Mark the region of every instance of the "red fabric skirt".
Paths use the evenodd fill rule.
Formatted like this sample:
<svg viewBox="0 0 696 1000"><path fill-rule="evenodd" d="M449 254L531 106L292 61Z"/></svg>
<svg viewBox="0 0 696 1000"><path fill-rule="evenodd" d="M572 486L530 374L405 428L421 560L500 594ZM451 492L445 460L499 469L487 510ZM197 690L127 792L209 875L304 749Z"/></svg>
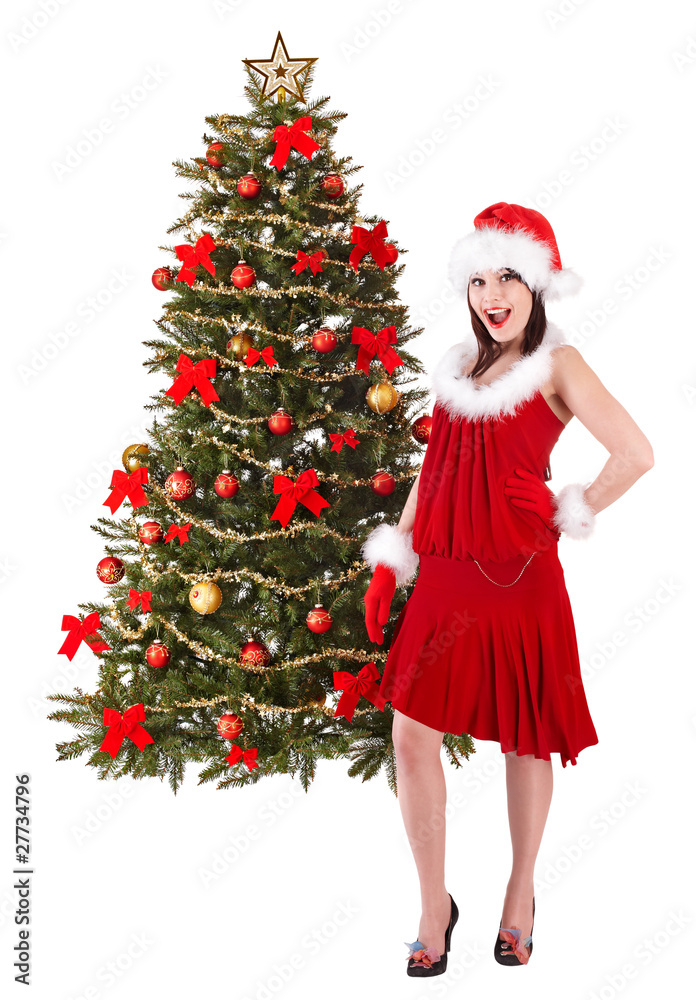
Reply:
<svg viewBox="0 0 696 1000"><path fill-rule="evenodd" d="M517 581L529 554L501 562L478 560L492 582L473 561L421 555L418 579L395 627L379 690L403 714L436 730L499 742L503 753L512 752L550 760L550 752L559 752L564 768L569 760L574 766L579 750L598 742L582 683L574 620L556 545L535 553Z"/></svg>

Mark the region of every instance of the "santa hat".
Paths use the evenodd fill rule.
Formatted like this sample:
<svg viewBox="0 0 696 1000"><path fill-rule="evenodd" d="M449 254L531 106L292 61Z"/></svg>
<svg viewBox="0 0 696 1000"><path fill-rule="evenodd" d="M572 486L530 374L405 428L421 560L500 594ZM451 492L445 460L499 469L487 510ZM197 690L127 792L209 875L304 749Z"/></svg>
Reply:
<svg viewBox="0 0 696 1000"><path fill-rule="evenodd" d="M519 205L500 202L485 208L474 220L475 231L460 239L454 246L449 261L449 278L458 293L466 299L469 280L473 273L489 270L497 271L506 267L517 272L532 291L541 292L544 300L557 300L564 296L577 293L583 285L583 279L568 267L563 269L554 233L547 219L539 212Z"/></svg>

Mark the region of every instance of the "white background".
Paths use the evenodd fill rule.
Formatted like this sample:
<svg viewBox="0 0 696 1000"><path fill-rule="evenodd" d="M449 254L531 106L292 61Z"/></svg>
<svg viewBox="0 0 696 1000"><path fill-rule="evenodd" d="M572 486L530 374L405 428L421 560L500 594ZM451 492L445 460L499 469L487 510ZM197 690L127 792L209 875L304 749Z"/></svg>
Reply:
<svg viewBox="0 0 696 1000"><path fill-rule="evenodd" d="M30 772L33 792L32 996L54 1000L200 996L345 998L401 989L410 996L570 997L587 1000L681 994L680 979L691 981L694 929L691 807L696 726L693 680L693 435L695 408L692 122L696 80L696 18L692 3L667 0L644 9L629 0L471 3L251 3L33 1L4 4L1 16L3 136L0 264L4 281L4 470L1 548L4 667L0 903L2 982L13 984L13 775ZM553 224L563 261L585 277L583 293L548 310L654 446L655 468L598 517L594 536L583 543L563 537L559 547L575 617L587 696L600 741L563 770L554 754L555 792L536 871L535 951L524 974L496 965L492 955L510 863L503 760L498 744L479 741L474 758L458 771L445 762L450 801L447 882L461 910L446 977L419 982L405 978L405 941L416 938L419 890L398 807L382 775L367 784L345 777L346 765L324 763L309 795L285 776L239 792L198 786L192 769L177 797L157 781L100 783L82 760L56 763L55 744L75 735L71 726L46 721L48 690L95 689L97 660L85 647L71 664L59 655L61 615L105 593L93 569L103 552L94 524L125 445L140 440L152 417L142 407L166 387L142 367L164 298L150 283L169 224L186 210L171 161L204 154L205 114L245 112L243 59L268 57L279 29L293 57L319 56L311 97L330 94L332 107L346 112L334 148L364 165L362 211L380 215L408 254L399 292L425 334L410 345L428 369L469 325L467 305L452 299L445 273L449 249L483 207L502 200L539 208ZM553 488L596 478L608 453L575 419L553 451ZM113 123L62 177L59 164L106 117ZM128 279L91 320L83 315L90 296L106 297L114 272Z"/></svg>

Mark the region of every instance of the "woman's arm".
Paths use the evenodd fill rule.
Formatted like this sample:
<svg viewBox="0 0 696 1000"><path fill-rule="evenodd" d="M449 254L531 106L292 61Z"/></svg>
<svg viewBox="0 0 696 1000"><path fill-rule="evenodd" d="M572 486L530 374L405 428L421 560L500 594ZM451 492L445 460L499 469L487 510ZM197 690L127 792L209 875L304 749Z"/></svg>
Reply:
<svg viewBox="0 0 696 1000"><path fill-rule="evenodd" d="M405 534L407 534L412 531L414 525L418 491L421 472L419 471L410 491L400 519L397 525L397 530Z"/></svg>
<svg viewBox="0 0 696 1000"><path fill-rule="evenodd" d="M602 511L621 496L647 471L654 466L653 452L649 441L627 411L606 388L575 347L566 344L554 351L554 390L572 412L589 431L611 454L596 479L584 491L584 499L595 513Z"/></svg>

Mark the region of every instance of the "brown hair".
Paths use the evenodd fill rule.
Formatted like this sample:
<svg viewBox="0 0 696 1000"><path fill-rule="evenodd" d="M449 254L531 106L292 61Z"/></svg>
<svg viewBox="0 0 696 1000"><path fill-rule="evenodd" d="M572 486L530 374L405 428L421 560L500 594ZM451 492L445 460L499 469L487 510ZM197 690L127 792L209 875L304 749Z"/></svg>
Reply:
<svg viewBox="0 0 696 1000"><path fill-rule="evenodd" d="M472 327L479 346L479 356L469 376L474 378L486 372L500 356L503 349L489 333L485 325L471 305L467 287L467 302L471 316ZM532 290L532 304L529 319L525 329L525 337L521 352L523 356L532 352L541 342L547 326L547 318L542 294ZM526 285L517 273L508 268L522 283Z"/></svg>

